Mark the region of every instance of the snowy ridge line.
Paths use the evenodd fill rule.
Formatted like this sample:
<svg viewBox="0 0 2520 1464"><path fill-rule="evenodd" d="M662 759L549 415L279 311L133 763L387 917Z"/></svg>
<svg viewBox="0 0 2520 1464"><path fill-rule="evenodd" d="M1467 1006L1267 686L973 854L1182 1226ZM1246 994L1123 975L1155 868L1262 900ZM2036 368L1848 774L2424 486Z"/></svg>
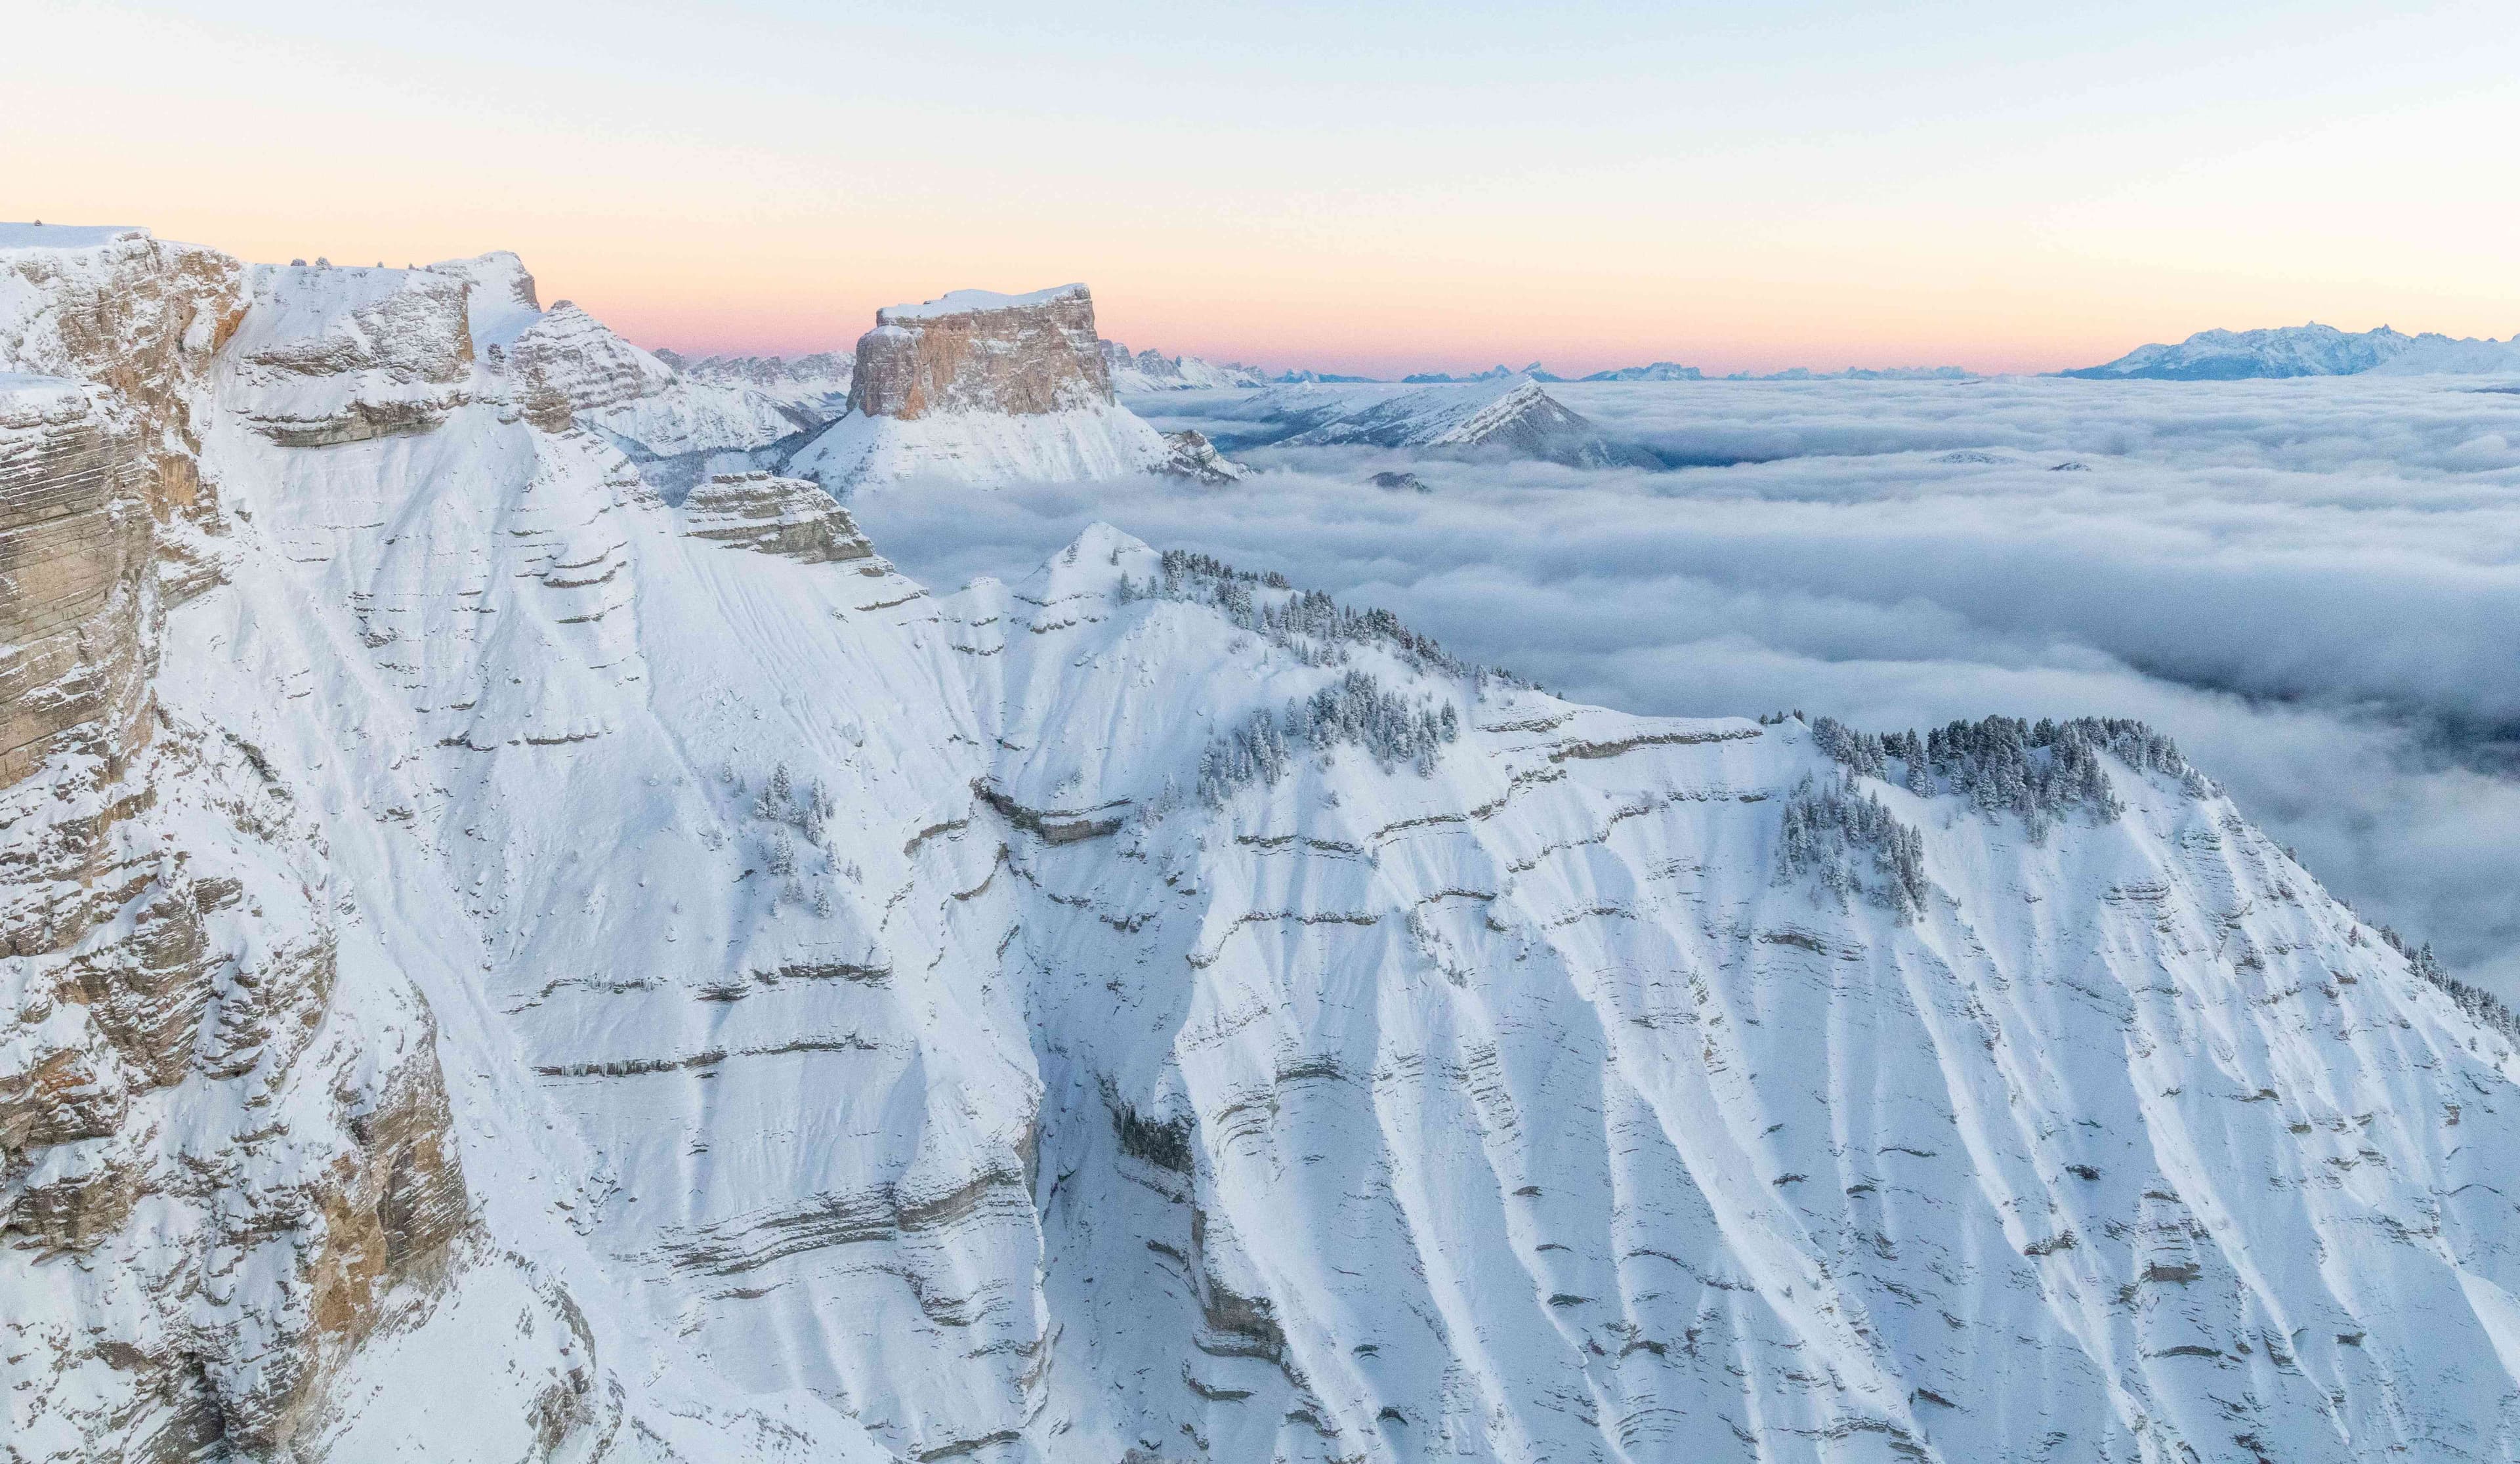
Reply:
<svg viewBox="0 0 2520 1464"><path fill-rule="evenodd" d="M794 481L709 468L677 503L612 436L521 402L520 367L476 353L433 425L304 447L255 425L292 395L209 345L248 300L234 264L130 240L0 261L0 325L108 294L141 305L129 343L0 360L88 381L127 361L180 362L122 405L190 459L76 483L102 532L75 547L83 667L121 686L0 799L0 913L27 937L0 960L0 1223L7 1446L49 1464L186 1454L472 1464L875 1464L926 1456L998 1464L1327 1464L2277 1459L2321 1464L2520 1450L2520 1261L2506 1177L2520 1162L2515 1042L2325 891L2166 742L2134 724L1976 722L1875 738L1817 720L1674 722L1579 707L1462 663L1398 624L1094 525L1016 585L984 580L900 618L858 607L918 593ZM456 317L434 305L335 355L336 310L255 328L328 401L356 399L393 360L437 363ZM1183 798L1220 735L1268 726L1275 773ZM159 595L154 535L216 529L222 573ZM141 495L191 470L205 493L171 518Z"/></svg>

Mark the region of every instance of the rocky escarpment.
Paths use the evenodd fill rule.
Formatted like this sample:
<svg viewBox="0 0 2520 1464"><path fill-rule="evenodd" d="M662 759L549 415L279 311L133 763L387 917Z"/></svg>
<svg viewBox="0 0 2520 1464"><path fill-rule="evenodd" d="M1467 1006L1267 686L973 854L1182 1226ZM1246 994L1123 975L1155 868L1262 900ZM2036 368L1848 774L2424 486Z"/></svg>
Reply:
<svg viewBox="0 0 2520 1464"><path fill-rule="evenodd" d="M0 369L98 383L111 390L102 407L130 445L132 480L155 526L154 547L162 587L178 600L216 581L219 574L219 537L225 533L214 485L204 481L199 465L196 380L238 327L248 304L245 266L214 250L154 239L146 230L0 225Z"/></svg>
<svg viewBox="0 0 2520 1464"><path fill-rule="evenodd" d="M273 440L290 446L323 446L429 431L470 399L474 349L468 322L468 282L430 270L264 265L251 270L252 307L227 358L221 405Z"/></svg>
<svg viewBox="0 0 2520 1464"><path fill-rule="evenodd" d="M639 461L691 460L681 472L668 469L659 480L678 492L713 453L733 457L762 449L828 422L836 413L781 399L742 381L706 381L687 377L662 359L625 340L573 303L562 299L516 334L504 353L516 402L528 421L548 431L559 431L573 423L599 430ZM727 466L749 466L746 459Z"/></svg>
<svg viewBox="0 0 2520 1464"><path fill-rule="evenodd" d="M126 231L0 229L0 1364L11 1459L139 1460L283 1450L322 1422L329 1379L368 1338L441 1289L470 1210L424 1005L355 934L356 901L333 882L323 838L286 776L234 730L171 713L157 693L168 611L183 595L209 595L241 550L201 458L213 409L211 363L248 312L244 269L223 256ZM294 360L342 349L341 336L316 330Z"/></svg>
<svg viewBox="0 0 2520 1464"><path fill-rule="evenodd" d="M867 575L889 574L890 565L879 557L847 511L813 483L758 472L722 474L695 486L682 505L687 533L695 537L811 563L858 563Z"/></svg>
<svg viewBox="0 0 2520 1464"><path fill-rule="evenodd" d="M1083 285L1072 285L1017 296L967 289L922 304L886 307L858 345L847 415L803 446L786 466L838 493L905 478L935 476L969 482L1070 481L1157 472L1223 484L1241 474L1204 442L1172 441L1117 404L1102 343L1096 337L1092 298Z"/></svg>
<svg viewBox="0 0 2520 1464"><path fill-rule="evenodd" d="M110 390L91 384L22 375L0 377L0 784L16 783L58 753L80 753L104 763L126 760L146 733L141 711L150 667L147 640L152 536L137 473L132 435L117 419Z"/></svg>
<svg viewBox="0 0 2520 1464"><path fill-rule="evenodd" d="M1097 341L1091 294L1083 285L1069 285L1018 296L980 290L956 291L923 304L887 306L878 312L877 326L858 342L849 405L854 412L911 421L939 412L1032 416L1107 406L1114 400L1108 373Z"/></svg>

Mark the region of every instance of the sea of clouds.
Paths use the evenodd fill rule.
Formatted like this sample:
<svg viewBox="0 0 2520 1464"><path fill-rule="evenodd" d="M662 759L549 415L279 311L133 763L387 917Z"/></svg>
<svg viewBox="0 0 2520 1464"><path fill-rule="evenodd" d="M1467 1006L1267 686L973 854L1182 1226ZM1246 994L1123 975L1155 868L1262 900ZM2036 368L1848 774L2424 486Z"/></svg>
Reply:
<svg viewBox="0 0 2520 1464"><path fill-rule="evenodd" d="M1161 547L1192 548L1394 612L1462 655L1520 672L1570 697L1657 714L1744 714L1797 707L1885 732L1984 715L2133 715L2162 728L2336 892L2435 950L2453 970L2520 999L2520 396L2437 377L2215 383L2091 382L2012 377L1971 382L1619 383L1550 388L1611 434L1689 466L1659 472L1448 460L1376 450L1239 450L1260 473L1228 490L1152 481L980 490L921 485L866 493L852 507L883 552L932 586L1021 575L1098 518ZM1253 394L1194 392L1132 399L1131 406L1166 427L1195 425L1248 440ZM1365 479L1393 467L1413 471L1432 492L1382 491Z"/></svg>

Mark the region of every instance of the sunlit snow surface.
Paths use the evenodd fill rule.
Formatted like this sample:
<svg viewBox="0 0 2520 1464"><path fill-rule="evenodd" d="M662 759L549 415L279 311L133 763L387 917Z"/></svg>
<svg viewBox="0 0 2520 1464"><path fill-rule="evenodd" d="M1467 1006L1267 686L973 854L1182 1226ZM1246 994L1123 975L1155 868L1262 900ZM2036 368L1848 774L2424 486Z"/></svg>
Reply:
<svg viewBox="0 0 2520 1464"><path fill-rule="evenodd" d="M2478 378L2363 379L2226 383L2062 381L1552 384L1547 389L1614 436L1695 467L1657 473L1236 445L1303 421L1307 403L1393 396L1408 387L1331 387L1139 395L1129 405L1163 427L1197 426L1266 473L1231 497L1140 482L893 495L862 504L860 516L904 568L941 586L1028 567L1095 518L1392 609L1462 653L1526 673L1574 697L1641 711L1700 715L1800 706L1883 730L1988 713L2138 715L2166 728L2331 885L2375 914L2430 941L2462 971L2520 997L2520 791L2509 781L2520 715L2520 398ZM1393 468L1413 471L1433 493L1379 493L1367 480Z"/></svg>

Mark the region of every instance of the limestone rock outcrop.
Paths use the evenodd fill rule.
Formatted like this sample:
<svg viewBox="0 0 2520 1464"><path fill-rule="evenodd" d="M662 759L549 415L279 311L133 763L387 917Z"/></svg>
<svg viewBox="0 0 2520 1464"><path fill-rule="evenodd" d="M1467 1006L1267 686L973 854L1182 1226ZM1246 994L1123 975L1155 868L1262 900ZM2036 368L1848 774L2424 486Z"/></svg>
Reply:
<svg viewBox="0 0 2520 1464"><path fill-rule="evenodd" d="M109 389L51 377L0 376L0 785L22 779L56 753L76 752L110 762L128 757L144 730L140 715L149 668L143 641L151 526L133 471L134 444L117 425Z"/></svg>
<svg viewBox="0 0 2520 1464"><path fill-rule="evenodd" d="M431 431L472 397L473 346L468 319L469 283L431 270L261 265L251 269L252 304L229 353L221 393L223 405L276 442L292 446L322 446Z"/></svg>
<svg viewBox="0 0 2520 1464"><path fill-rule="evenodd" d="M424 1004L390 974L342 952L347 894L333 887L320 836L287 779L248 737L169 712L156 694L169 605L218 582L204 547L230 532L201 461L214 357L248 314L243 269L223 256L126 231L33 231L0 230L0 1294L7 1297L0 1363L11 1459L151 1459L283 1450L316 1420L327 1379L372 1332L438 1287L470 1212ZM292 358L308 377L392 371L393 350L350 326ZM436 344L466 359L457 285L455 330Z"/></svg>
<svg viewBox="0 0 2520 1464"><path fill-rule="evenodd" d="M198 461L195 383L243 320L249 299L245 265L212 249L154 239L145 229L0 225L0 369L94 382L110 389L102 409L130 446L132 482L152 520L158 576L165 593L179 600L217 581L223 526L214 485L204 481Z"/></svg>
<svg viewBox="0 0 2520 1464"><path fill-rule="evenodd" d="M955 291L923 304L887 306L878 312L878 325L858 342L849 405L854 412L911 421L937 413L1035 416L1109 405L1114 399L1107 369L1098 346L1091 294L1081 283L1015 296L981 290Z"/></svg>
<svg viewBox="0 0 2520 1464"><path fill-rule="evenodd" d="M682 505L687 531L691 536L811 563L855 562L869 575L889 573L890 565L878 557L850 515L827 492L811 482L757 472L716 475L693 488Z"/></svg>
<svg viewBox="0 0 2520 1464"><path fill-rule="evenodd" d="M1176 450L1161 433L1118 405L1096 329L1091 294L1081 284L1015 295L963 289L924 303L885 307L856 349L847 416L826 428L791 457L786 467L839 493L906 478L932 476L979 483L1081 480L1178 470Z"/></svg>
<svg viewBox="0 0 2520 1464"><path fill-rule="evenodd" d="M637 459L668 459L757 450L823 424L835 414L787 402L742 381L712 382L688 377L663 359L629 342L570 301L559 301L515 336L505 353L517 404L528 421L550 432L575 424L600 430Z"/></svg>

